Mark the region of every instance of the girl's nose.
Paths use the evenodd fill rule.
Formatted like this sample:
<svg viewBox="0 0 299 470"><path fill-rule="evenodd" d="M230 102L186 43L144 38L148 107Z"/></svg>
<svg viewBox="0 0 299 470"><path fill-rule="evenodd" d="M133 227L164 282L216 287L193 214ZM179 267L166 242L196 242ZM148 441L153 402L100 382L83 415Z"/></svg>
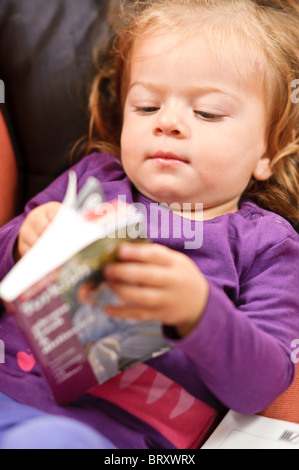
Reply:
<svg viewBox="0 0 299 470"><path fill-rule="evenodd" d="M187 126L184 122L183 118L177 110L169 108L162 109L157 113L157 118L154 124L153 133L157 136L161 135L172 136L178 138L185 138L187 135Z"/></svg>

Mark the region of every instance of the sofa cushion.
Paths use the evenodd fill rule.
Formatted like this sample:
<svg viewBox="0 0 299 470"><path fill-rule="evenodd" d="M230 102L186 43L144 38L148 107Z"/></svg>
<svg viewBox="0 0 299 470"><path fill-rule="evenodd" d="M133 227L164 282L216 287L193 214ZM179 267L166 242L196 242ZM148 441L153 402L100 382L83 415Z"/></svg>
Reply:
<svg viewBox="0 0 299 470"><path fill-rule="evenodd" d="M24 181L23 192L24 203L48 184L69 166L69 152L73 144L88 131L87 99L88 95L88 85L93 75L92 54L93 46L100 40L107 28L106 20L109 0L0 0L0 78L5 82L6 100L14 133L14 140L18 145L17 151L20 180Z"/></svg>

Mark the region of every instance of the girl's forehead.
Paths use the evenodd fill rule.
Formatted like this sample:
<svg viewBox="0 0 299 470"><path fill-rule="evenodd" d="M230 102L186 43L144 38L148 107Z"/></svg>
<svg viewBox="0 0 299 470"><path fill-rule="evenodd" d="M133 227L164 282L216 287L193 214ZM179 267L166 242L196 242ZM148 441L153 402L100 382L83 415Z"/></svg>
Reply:
<svg viewBox="0 0 299 470"><path fill-rule="evenodd" d="M213 37L207 27L203 28L200 33L180 35L175 33L159 31L154 34L147 33L140 37L135 41L130 60L131 70L147 71L143 67L149 65L154 68L155 61L159 67L168 67L171 63L176 69L176 74L188 72L181 67L189 61L194 68L202 68L208 65L212 68L225 71L228 68L235 80L241 82L255 81L262 82L265 69L265 60L262 50L257 45L245 43L238 35L223 37Z"/></svg>

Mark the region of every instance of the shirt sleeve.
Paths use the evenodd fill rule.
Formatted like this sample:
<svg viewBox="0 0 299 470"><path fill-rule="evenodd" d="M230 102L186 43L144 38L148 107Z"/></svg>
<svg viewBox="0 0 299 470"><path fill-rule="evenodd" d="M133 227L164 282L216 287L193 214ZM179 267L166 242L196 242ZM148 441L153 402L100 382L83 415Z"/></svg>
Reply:
<svg viewBox="0 0 299 470"><path fill-rule="evenodd" d="M299 338L299 298L298 294L299 276L298 262L299 254L298 236L292 234L261 253L240 282L240 295L237 303L233 303L221 289L210 283L209 299L204 313L196 328L184 339L173 341L175 345L183 351L193 363L198 375L212 393L227 407L244 414L251 414L263 410L288 388L294 377L296 365L291 361L291 343L295 338Z"/></svg>

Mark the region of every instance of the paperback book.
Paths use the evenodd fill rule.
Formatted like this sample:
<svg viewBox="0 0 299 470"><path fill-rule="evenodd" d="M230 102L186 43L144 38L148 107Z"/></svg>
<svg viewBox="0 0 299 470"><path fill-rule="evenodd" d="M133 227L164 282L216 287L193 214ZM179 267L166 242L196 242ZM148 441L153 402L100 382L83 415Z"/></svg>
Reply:
<svg viewBox="0 0 299 470"><path fill-rule="evenodd" d="M104 311L105 304L118 304L118 299L105 283L103 272L105 264L116 259L118 245L125 240L138 243L147 243L146 238L140 236L140 227L143 223L142 215L133 206L119 200L108 202L104 201L100 185L96 179L90 178L77 196L76 176L74 172L70 172L69 183L65 198L57 215L36 243L15 265L0 284L0 295L7 311L13 315L17 324L22 331L49 385L55 400L62 405L69 403L88 391L128 368L168 351L170 347L163 335L161 323L147 321L125 320L107 315Z"/></svg>

